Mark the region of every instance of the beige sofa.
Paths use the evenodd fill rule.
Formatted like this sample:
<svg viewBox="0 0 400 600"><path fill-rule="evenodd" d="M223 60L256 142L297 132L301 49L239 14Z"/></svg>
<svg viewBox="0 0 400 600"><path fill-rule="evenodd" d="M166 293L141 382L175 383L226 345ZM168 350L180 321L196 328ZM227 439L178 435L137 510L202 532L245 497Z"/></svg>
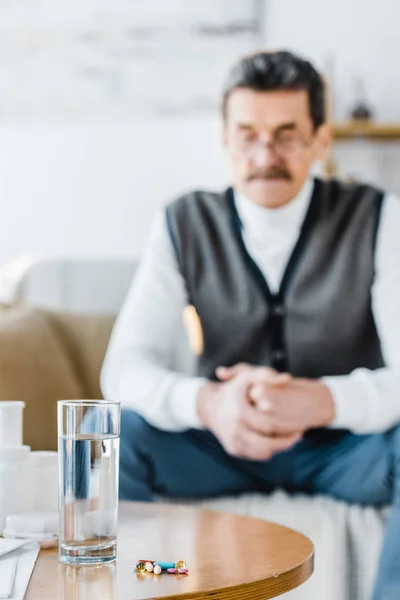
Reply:
<svg viewBox="0 0 400 600"><path fill-rule="evenodd" d="M99 382L100 370L115 317L111 316L93 315L78 315L45 310L32 307L21 307L15 306L0 309L0 400L23 400L26 404L24 415L24 442L34 450L55 450L57 446L56 402L60 399L97 399L102 397Z"/></svg>

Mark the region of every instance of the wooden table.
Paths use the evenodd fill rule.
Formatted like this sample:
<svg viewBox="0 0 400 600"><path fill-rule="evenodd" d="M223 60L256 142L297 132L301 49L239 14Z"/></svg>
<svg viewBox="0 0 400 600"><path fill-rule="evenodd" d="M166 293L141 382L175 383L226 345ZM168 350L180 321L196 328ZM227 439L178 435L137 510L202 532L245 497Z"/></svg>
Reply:
<svg viewBox="0 0 400 600"><path fill-rule="evenodd" d="M278 596L304 583L313 572L313 544L305 536L290 529L257 519L187 507L157 504L121 503L117 562L110 565L77 567L58 564L58 553L54 550L41 551L25 600L146 600L160 598L206 599L211 597L229 600L264 600ZM133 568L139 558L170 561L185 560L190 568L189 575L169 575L139 574Z"/></svg>

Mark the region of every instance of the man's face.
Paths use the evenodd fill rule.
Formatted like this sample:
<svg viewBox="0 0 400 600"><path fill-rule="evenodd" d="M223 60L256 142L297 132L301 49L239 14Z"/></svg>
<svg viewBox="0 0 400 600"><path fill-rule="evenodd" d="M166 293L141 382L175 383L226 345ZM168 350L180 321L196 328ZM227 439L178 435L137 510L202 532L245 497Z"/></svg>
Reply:
<svg viewBox="0 0 400 600"><path fill-rule="evenodd" d="M329 142L329 130L326 124L315 130L311 119L308 94L305 90L258 92L245 87L232 91L227 103L226 118L224 125L224 142L232 170L234 187L255 203L270 208L277 208L290 202L299 192L303 186L313 162L322 158Z"/></svg>

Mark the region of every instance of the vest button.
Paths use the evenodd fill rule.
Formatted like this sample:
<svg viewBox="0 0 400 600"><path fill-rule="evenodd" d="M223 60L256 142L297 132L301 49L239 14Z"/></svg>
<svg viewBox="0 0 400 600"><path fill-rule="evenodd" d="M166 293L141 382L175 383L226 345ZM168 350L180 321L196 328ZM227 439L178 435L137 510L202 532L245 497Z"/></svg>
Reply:
<svg viewBox="0 0 400 600"><path fill-rule="evenodd" d="M272 306L272 310L271 311L273 315L274 316L279 317L283 317L286 313L286 309L284 305L280 304L276 304Z"/></svg>
<svg viewBox="0 0 400 600"><path fill-rule="evenodd" d="M276 349L278 350L274 350L272 354L273 356L274 361L281 361L285 359L286 358L286 354L284 350L280 349Z"/></svg>

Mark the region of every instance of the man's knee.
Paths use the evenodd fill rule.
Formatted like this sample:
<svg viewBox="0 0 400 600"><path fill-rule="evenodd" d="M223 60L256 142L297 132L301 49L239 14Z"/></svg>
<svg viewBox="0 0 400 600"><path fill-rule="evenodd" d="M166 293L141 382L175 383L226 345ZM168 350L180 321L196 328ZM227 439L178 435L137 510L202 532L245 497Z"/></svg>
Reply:
<svg viewBox="0 0 400 600"><path fill-rule="evenodd" d="M148 501L152 499L151 484L151 478L149 474L148 461L144 458L151 443L152 433L154 430L140 415L133 411L125 409L121 411L121 431L119 492L121 500L133 500Z"/></svg>
<svg viewBox="0 0 400 600"><path fill-rule="evenodd" d="M142 436L145 432L149 430L151 426L137 413L135 411L127 409L121 409L121 438L133 438L137 436Z"/></svg>
<svg viewBox="0 0 400 600"><path fill-rule="evenodd" d="M391 440L391 448L392 468L391 472L392 476L394 476L396 483L397 494L400 494L400 425L396 425L390 432Z"/></svg>
<svg viewBox="0 0 400 600"><path fill-rule="evenodd" d="M392 499L393 504L400 508L400 423L387 433L390 441L390 461L388 477L388 481L393 494Z"/></svg>
<svg viewBox="0 0 400 600"><path fill-rule="evenodd" d="M391 438L391 447L392 453L396 459L400 459L400 424L397 424L389 433L389 434Z"/></svg>
<svg viewBox="0 0 400 600"><path fill-rule="evenodd" d="M139 414L132 410L126 409L121 409L121 434L124 429L124 433L132 429L140 431L145 428L150 426Z"/></svg>
<svg viewBox="0 0 400 600"><path fill-rule="evenodd" d="M152 426L145 421L139 414L132 410L124 409L121 412L121 452L127 450L134 451L138 449L144 449L147 445L155 430Z"/></svg>

